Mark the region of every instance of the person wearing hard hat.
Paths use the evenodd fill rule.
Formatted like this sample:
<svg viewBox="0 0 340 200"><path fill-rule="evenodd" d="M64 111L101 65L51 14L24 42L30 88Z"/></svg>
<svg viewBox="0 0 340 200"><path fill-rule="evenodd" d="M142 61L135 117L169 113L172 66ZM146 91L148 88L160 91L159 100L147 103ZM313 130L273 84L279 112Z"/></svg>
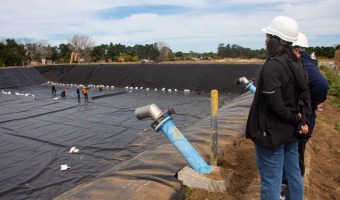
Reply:
<svg viewBox="0 0 340 200"><path fill-rule="evenodd" d="M61 93L61 97L64 98L66 98L66 94L67 90L63 90Z"/></svg>
<svg viewBox="0 0 340 200"><path fill-rule="evenodd" d="M88 102L88 98L87 89L89 88L87 88L84 86L83 85L82 92L84 96L85 102Z"/></svg>
<svg viewBox="0 0 340 200"><path fill-rule="evenodd" d="M317 116L315 111L322 111L322 103L326 100L329 88L329 84L327 80L321 73L318 67L318 61L310 57L304 50L309 47L307 37L302 33L298 33L298 40L292 44L295 55L302 60L305 64L309 80L309 86L311 103L311 107L312 113L311 111L309 130L308 134L304 135L300 139L298 144L299 156L299 164L302 176L304 176L305 169L304 160L304 156L306 145L308 141L312 134L315 125L315 121Z"/></svg>
<svg viewBox="0 0 340 200"><path fill-rule="evenodd" d="M99 92L102 92L104 89L104 85L100 85L99 88Z"/></svg>
<svg viewBox="0 0 340 200"><path fill-rule="evenodd" d="M256 160L257 167L261 178L261 187L260 196L262 200L271 199L280 199L281 187L283 174L285 174L287 181L287 190L286 195L287 199L293 199L302 200L304 193L304 186L298 163L298 141L299 135L308 133L308 119L306 116L310 103L308 89L308 79L303 64L297 61L292 49L291 44L297 40L298 34L298 24L294 19L284 16L278 16L263 30L266 34L266 49L269 57L264 64L262 68L257 82L257 86L255 94L248 117L246 128L246 137L252 140L255 144Z"/></svg>

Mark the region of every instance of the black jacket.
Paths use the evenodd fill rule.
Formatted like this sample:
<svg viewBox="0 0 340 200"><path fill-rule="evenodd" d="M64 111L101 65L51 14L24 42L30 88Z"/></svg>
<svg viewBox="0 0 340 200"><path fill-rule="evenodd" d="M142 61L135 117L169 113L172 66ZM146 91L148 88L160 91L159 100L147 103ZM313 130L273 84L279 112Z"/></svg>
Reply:
<svg viewBox="0 0 340 200"><path fill-rule="evenodd" d="M261 71L257 85L255 96L249 113L246 130L246 137L251 139L255 143L261 146L275 149L288 142L296 141L298 140L297 127L302 123L308 123L308 117L299 118L298 113L310 114L310 103L308 87L308 79L304 65L300 62L291 62L286 54L268 59L265 63Z"/></svg>

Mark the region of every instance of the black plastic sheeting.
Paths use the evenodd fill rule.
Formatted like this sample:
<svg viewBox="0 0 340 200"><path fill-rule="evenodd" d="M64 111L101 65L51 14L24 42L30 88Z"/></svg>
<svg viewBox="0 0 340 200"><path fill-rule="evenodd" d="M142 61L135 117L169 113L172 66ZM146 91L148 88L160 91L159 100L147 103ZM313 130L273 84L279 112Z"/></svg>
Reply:
<svg viewBox="0 0 340 200"><path fill-rule="evenodd" d="M0 71L0 89L14 87L27 86L34 85L38 85L46 82L45 78L34 68L32 67L17 67L13 68L9 67L11 68L2 68Z"/></svg>
<svg viewBox="0 0 340 200"><path fill-rule="evenodd" d="M127 199L138 200L153 199L151 200L166 199L171 199L176 200L185 198L185 191L180 181L177 180L176 175L178 171L187 165L185 160L169 142L164 142L150 149L148 149L130 160L123 162L99 175L94 179L78 186L62 194L55 199L59 200L66 199L116 199L123 200ZM219 110L219 115L218 124L219 128L218 137L219 148L223 148L224 146L233 144L234 137L238 137L243 135L245 130L245 124L248 114L250 105L254 95L248 92L242 95L234 101ZM211 131L210 126L211 121L209 117L205 117L192 126L181 131L208 164L209 163ZM177 119L173 121L177 126Z"/></svg>
<svg viewBox="0 0 340 200"><path fill-rule="evenodd" d="M185 161L168 140L162 133L157 133L150 127L151 120L137 120L134 115L135 109L152 103L157 104L163 111L172 106L177 113L173 120L178 129L184 134L205 160L209 159L210 123L210 97L208 92L194 92L186 93L182 91L174 92L147 90L127 90L123 88L105 88L103 92L99 92L95 87L88 89L90 100L87 104L76 99L76 86L57 84L57 97L52 97L50 84L45 83L39 86L22 87L2 90L0 94L0 161L0 199L158 199L184 199L184 193L181 183L175 176L178 170L187 165ZM240 96L240 93L220 92L219 125L219 147L229 142L228 137L243 134L245 122L253 95L248 93ZM57 77L52 81L67 80L73 67L57 66L61 73L53 74L55 68L42 72L43 67L39 70L46 77ZM60 92L65 89L69 90L65 99L60 97ZM59 169L62 164L67 164L70 168L64 172ZM69 153L70 148L74 146L79 149L78 153ZM240 76L234 77L226 75L229 80L234 80ZM103 79L92 84L104 84ZM246 92L242 86L239 86L242 92ZM71 80L80 80L79 76ZM250 77L257 76L253 73Z"/></svg>
<svg viewBox="0 0 340 200"><path fill-rule="evenodd" d="M253 77L259 65L255 64L129 64L114 64L110 65L81 65L49 66L35 67L47 80L57 82L74 84L99 85L109 85L123 88L127 86L131 87L158 88L170 88L180 90L188 89L192 91L201 92L209 92L213 89L223 92L234 93L240 93L244 92L242 87L235 85L235 79L244 76L249 78Z"/></svg>

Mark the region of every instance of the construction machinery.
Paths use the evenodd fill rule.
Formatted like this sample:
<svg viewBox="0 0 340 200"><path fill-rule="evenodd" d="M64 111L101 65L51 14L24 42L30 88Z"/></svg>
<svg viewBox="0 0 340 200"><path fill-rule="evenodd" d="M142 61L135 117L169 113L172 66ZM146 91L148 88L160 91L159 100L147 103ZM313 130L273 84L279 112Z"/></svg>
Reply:
<svg viewBox="0 0 340 200"><path fill-rule="evenodd" d="M79 57L77 52L72 52L70 58L70 64L74 63L72 62L75 61L79 60Z"/></svg>

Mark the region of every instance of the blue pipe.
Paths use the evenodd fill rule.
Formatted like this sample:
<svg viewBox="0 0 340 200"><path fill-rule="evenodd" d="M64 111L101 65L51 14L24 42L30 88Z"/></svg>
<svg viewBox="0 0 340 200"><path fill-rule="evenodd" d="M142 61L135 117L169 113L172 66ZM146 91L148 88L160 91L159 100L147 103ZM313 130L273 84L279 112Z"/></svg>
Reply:
<svg viewBox="0 0 340 200"><path fill-rule="evenodd" d="M251 93L255 94L256 90L256 88L253 84L253 81L249 81L248 86L247 84L245 88L249 90Z"/></svg>
<svg viewBox="0 0 340 200"><path fill-rule="evenodd" d="M251 93L255 94L256 90L256 88L253 83L253 80L250 80L250 81L245 77L241 77L235 80L236 85L237 84L243 84L247 90L248 89Z"/></svg>
<svg viewBox="0 0 340 200"><path fill-rule="evenodd" d="M162 131L168 138L175 147L181 154L193 169L201 174L212 173L212 169L211 168L202 158L198 153L192 146L184 136L176 127L172 121L172 117L167 114L164 114L164 120L154 129L157 131Z"/></svg>

